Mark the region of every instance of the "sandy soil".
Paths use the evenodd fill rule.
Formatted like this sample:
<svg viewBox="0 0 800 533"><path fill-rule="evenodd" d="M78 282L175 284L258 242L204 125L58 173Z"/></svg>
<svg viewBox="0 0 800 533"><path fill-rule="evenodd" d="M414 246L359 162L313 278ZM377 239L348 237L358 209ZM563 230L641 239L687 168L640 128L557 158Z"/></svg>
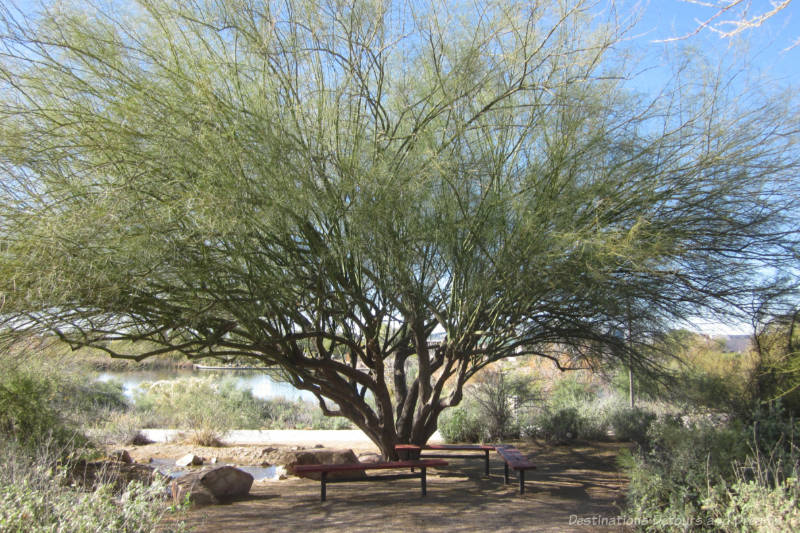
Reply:
<svg viewBox="0 0 800 533"><path fill-rule="evenodd" d="M516 480L504 486L502 461L493 453L490 477L483 476L483 460L451 459L448 467L428 472L428 496L421 497L418 480L328 485L328 500L322 504L319 499L319 482L291 477L287 480L255 483L248 498L223 505L193 509L180 518L197 532L311 532L320 530L350 532L416 532L623 531L628 529L618 526L627 481L618 471L615 459L623 445L615 443L582 443L554 447L532 442L512 442L539 467L526 474L526 494L519 495ZM238 464L257 464L265 445L233 446L210 448L179 444L154 444L128 449L135 460L144 462L150 457L176 457L189 452ZM376 451L370 443L359 440L348 443L337 443L337 447L350 447L357 453Z"/></svg>

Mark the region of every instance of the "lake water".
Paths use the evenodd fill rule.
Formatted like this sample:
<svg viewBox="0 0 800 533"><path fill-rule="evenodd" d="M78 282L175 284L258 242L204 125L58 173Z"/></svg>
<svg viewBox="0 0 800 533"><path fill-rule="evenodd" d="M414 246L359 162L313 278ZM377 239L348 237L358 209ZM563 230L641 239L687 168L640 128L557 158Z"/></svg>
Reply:
<svg viewBox="0 0 800 533"><path fill-rule="evenodd" d="M150 464L158 471L174 479L182 476L193 471L199 471L200 467L179 467L175 465L175 459L153 458ZM278 480L281 473L283 471L279 465L273 465L264 467L244 465L233 466L252 475L255 481L263 481L267 480L271 481ZM216 467L226 465L224 463L210 465Z"/></svg>
<svg viewBox="0 0 800 533"><path fill-rule="evenodd" d="M200 378L210 378L216 380L233 380L239 388L250 390L255 397L267 399L283 398L289 400L315 400L314 396L308 391L301 391L286 383L276 381L263 371L243 370L232 370L218 371L171 369L165 370L114 372L101 372L97 379L104 382L115 381L122 384L124 393L128 398L132 397L133 390L143 383L161 381L169 381L187 377Z"/></svg>

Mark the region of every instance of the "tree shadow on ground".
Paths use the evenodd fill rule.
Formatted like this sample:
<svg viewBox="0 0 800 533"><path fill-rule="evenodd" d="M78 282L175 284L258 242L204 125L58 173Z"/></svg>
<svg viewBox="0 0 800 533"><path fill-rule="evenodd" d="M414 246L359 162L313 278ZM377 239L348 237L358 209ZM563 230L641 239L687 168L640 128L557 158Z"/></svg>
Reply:
<svg viewBox="0 0 800 533"><path fill-rule="evenodd" d="M513 443L539 467L526 475L526 492L520 496L516 478L504 485L502 461L493 453L490 477L484 476L482 460L453 459L445 470L429 470L427 497L421 497L419 480L366 483L329 484L327 502L319 502L319 482L297 478L254 485L250 498L229 505L190 510L185 521L198 532L277 531L283 532L324 530L356 532L401 531L405 532L428 531L466 532L471 531L597 531L596 527L574 525L576 517L602 516L619 517L627 481L615 468L615 454L624 446L616 443L586 443L572 449L546 446L531 442Z"/></svg>

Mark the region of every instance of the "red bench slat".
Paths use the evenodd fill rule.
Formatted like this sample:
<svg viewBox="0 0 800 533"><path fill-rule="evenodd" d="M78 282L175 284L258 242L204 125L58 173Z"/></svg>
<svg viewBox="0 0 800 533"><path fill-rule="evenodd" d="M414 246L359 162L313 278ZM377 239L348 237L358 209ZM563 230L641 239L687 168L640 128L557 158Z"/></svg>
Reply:
<svg viewBox="0 0 800 533"><path fill-rule="evenodd" d="M397 461L382 463L339 464L296 465L291 468L292 472L299 473L330 472L340 472L379 469L414 468L425 467L447 466L447 462L443 460L432 460Z"/></svg>
<svg viewBox="0 0 800 533"><path fill-rule="evenodd" d="M532 463L518 450L512 447L497 447L496 449L497 453L501 455L507 464L512 468L516 470L521 470L534 469L537 467Z"/></svg>
<svg viewBox="0 0 800 533"><path fill-rule="evenodd" d="M398 444L394 446L396 450L428 450L473 451L483 451L488 450L490 451L495 449L495 445L466 445L428 444L421 446L410 444Z"/></svg>

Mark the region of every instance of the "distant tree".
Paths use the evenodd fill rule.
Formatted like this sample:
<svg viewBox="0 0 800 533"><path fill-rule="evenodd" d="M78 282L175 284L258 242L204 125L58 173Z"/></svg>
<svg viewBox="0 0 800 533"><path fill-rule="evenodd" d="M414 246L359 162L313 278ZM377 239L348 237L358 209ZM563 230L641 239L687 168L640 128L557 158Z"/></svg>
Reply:
<svg viewBox="0 0 800 533"><path fill-rule="evenodd" d="M130 360L178 350L189 358L243 356L280 369L296 388L313 392L326 414L347 416L389 456L398 442L424 443L434 433L440 412L461 402L464 383L488 364L512 355L534 354L560 362L564 351L594 364L620 360L637 369L652 368L646 351L622 342L617 331L634 308L642 346L653 336L646 333L701 313L743 312L757 294L793 280L778 278L796 258L797 112L793 99L735 97L727 82L695 69L651 102L624 90L623 30L583 1L424 3L318 0L259 1L140 0L136 2L58 2L28 21L2 6L0 82L0 286L5 333L57 335L75 348L93 346ZM116 340L147 341L145 352L118 353Z"/></svg>
<svg viewBox="0 0 800 533"><path fill-rule="evenodd" d="M800 308L793 311L772 317L761 325L755 337L756 350L758 357L758 365L755 372L755 382L757 398L763 402L771 402L779 399L794 417L800 415Z"/></svg>

